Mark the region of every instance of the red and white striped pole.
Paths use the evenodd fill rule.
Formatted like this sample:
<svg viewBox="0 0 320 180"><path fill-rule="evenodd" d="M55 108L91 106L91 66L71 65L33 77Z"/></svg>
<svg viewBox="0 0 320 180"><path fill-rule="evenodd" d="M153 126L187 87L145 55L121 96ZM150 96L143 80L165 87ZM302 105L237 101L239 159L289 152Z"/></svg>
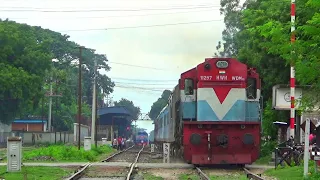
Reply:
<svg viewBox="0 0 320 180"><path fill-rule="evenodd" d="M290 135L293 139L294 138L295 126L294 127L295 121L295 103L294 105L295 97L295 74L294 61L295 60L291 59L290 78L290 92L291 100L290 119ZM295 41L295 33L294 35L295 27L295 8L296 10L295 4L295 0L291 0L291 43L293 44ZM294 53L293 51L292 49L292 53Z"/></svg>

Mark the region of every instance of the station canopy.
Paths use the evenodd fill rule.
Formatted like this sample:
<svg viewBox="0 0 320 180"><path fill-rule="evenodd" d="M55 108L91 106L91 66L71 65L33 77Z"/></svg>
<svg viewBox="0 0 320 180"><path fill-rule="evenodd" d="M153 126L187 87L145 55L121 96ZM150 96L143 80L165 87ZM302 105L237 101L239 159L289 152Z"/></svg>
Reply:
<svg viewBox="0 0 320 180"><path fill-rule="evenodd" d="M99 125L126 125L131 124L131 122L133 118L132 114L123 106L113 106L111 107L107 107L99 108L97 114L98 112L99 120Z"/></svg>

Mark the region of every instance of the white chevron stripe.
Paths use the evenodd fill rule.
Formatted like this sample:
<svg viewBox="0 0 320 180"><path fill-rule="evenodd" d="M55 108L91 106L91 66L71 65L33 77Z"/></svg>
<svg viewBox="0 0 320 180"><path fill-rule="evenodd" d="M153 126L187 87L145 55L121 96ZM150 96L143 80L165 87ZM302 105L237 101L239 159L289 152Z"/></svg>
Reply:
<svg viewBox="0 0 320 180"><path fill-rule="evenodd" d="M225 99L221 105L220 102L213 88L198 88L197 99L199 100L197 101L206 100L219 119L221 120L227 113L235 103L238 100L246 100L246 92L244 88L232 88Z"/></svg>

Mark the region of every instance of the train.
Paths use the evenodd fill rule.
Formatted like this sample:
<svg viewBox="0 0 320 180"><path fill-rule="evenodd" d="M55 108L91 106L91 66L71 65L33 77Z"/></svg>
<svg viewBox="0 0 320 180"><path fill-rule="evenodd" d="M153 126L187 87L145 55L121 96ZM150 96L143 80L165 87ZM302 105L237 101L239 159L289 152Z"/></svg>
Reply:
<svg viewBox="0 0 320 180"><path fill-rule="evenodd" d="M204 61L188 71L182 73L168 100L167 104L161 111L154 121L154 142L158 147L162 147L163 143L170 143L171 154L175 156L180 156L188 163L198 165L208 165L231 164L240 165L251 164L258 159L260 151L262 111L261 80L256 68L252 68L234 58L205 58Z"/></svg>
<svg viewBox="0 0 320 180"><path fill-rule="evenodd" d="M139 131L136 136L135 139L135 144L137 145L141 145L139 146L144 145L148 145L148 139L149 141L148 134L146 131Z"/></svg>

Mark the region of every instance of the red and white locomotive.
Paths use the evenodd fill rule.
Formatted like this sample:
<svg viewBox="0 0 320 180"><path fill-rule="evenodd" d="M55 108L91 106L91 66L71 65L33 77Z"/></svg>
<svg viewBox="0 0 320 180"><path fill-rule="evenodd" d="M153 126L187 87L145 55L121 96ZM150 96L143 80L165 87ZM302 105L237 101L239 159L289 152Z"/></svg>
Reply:
<svg viewBox="0 0 320 180"><path fill-rule="evenodd" d="M250 164L258 159L260 148L261 112L260 100L261 94L261 81L255 68L249 68L244 64L232 58L207 58L204 62L189 70L181 74L178 85L174 89L167 103L155 121L154 141L159 144L166 143L170 143L174 151L174 154L181 154L188 163L197 164Z"/></svg>

